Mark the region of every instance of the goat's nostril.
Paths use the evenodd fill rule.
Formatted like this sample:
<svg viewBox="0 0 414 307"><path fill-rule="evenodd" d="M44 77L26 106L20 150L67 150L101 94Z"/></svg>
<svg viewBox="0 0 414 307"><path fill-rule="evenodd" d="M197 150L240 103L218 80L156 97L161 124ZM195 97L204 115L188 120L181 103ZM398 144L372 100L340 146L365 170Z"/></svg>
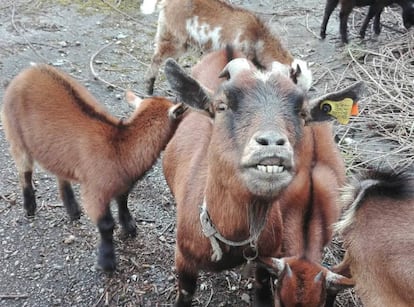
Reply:
<svg viewBox="0 0 414 307"><path fill-rule="evenodd" d="M276 145L281 146L282 146L286 143L285 139L280 139L276 141Z"/></svg>
<svg viewBox="0 0 414 307"><path fill-rule="evenodd" d="M255 138L254 138L257 144L264 146L273 145L282 146L286 144L286 139L278 134L277 133L273 133L267 132L269 133L259 133L261 134L255 136Z"/></svg>
<svg viewBox="0 0 414 307"><path fill-rule="evenodd" d="M267 138L263 137L257 137L256 140L257 143L261 145L265 146L269 145L269 140Z"/></svg>

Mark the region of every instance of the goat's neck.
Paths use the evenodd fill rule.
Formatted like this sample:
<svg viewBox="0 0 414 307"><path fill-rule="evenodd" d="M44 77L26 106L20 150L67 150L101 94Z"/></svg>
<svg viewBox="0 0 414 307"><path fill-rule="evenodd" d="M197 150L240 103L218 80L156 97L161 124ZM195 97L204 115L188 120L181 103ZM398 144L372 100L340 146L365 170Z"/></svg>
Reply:
<svg viewBox="0 0 414 307"><path fill-rule="evenodd" d="M255 219L258 214L258 210L252 211L252 209L266 210L260 213L267 214L272 202L267 200L256 197L246 190L242 188L243 185L235 180L231 180L224 184L216 177L209 175L207 187L205 193L205 204L211 220L218 232L227 239L237 241L246 240L251 234L251 223L258 224L263 222ZM251 222L250 217L254 217Z"/></svg>
<svg viewBox="0 0 414 307"><path fill-rule="evenodd" d="M120 127L113 137L113 141L118 151L118 158L123 159L119 162L124 166L125 171L129 174L130 178L135 178L133 171L140 175L141 175L143 170L147 170L156 160L166 145L177 125L167 120L154 120L149 124L145 124L145 119L141 121L136 120ZM142 149L146 147L146 151Z"/></svg>

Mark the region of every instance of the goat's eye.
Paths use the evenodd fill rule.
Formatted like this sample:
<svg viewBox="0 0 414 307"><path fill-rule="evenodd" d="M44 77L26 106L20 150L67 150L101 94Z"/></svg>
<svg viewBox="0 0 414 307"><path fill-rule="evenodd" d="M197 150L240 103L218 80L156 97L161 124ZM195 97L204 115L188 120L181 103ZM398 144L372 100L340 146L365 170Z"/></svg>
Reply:
<svg viewBox="0 0 414 307"><path fill-rule="evenodd" d="M216 109L218 112L225 111L228 109L228 105L223 102L219 102L217 105Z"/></svg>

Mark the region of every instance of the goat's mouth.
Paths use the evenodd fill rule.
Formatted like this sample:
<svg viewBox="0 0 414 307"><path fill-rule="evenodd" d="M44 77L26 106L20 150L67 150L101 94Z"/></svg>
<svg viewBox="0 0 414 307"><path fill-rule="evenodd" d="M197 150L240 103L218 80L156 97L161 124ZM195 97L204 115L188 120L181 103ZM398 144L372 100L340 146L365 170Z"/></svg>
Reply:
<svg viewBox="0 0 414 307"><path fill-rule="evenodd" d="M261 160L254 163L251 163L248 167L248 168L258 172L258 173L266 175L279 175L288 172L290 172L292 168L292 163L288 160L278 157L273 157L271 158L261 159Z"/></svg>
<svg viewBox="0 0 414 307"><path fill-rule="evenodd" d="M285 159L278 157L270 158L257 160L252 163L246 164L243 173L243 179L250 192L258 196L267 198L270 197L276 197L291 181L293 177L293 162L289 159Z"/></svg>

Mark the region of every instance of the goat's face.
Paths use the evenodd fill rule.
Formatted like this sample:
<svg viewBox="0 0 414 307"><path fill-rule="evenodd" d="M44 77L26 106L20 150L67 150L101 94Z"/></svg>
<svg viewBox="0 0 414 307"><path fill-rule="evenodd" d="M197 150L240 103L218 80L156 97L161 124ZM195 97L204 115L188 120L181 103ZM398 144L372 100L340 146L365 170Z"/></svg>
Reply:
<svg viewBox="0 0 414 307"><path fill-rule="evenodd" d="M272 272L277 276L277 282L275 294L275 307L324 307L328 293L331 294L336 293L341 290L353 286L353 281L347 277L334 273L317 263L310 261L305 258L291 257L281 259L271 258L264 261Z"/></svg>
<svg viewBox="0 0 414 307"><path fill-rule="evenodd" d="M301 113L305 99L302 91L291 82L289 78L281 74L273 73L264 74L248 68L230 76L212 99L214 122L209 154L211 161L220 161L219 165L228 165L232 168L248 190L255 195L262 197L273 197L289 184L293 176L295 169L293 152L295 145L300 139L304 123Z"/></svg>
<svg viewBox="0 0 414 307"><path fill-rule="evenodd" d="M249 192L259 197L272 198L278 195L290 182L295 172L294 151L296 145L300 142L305 122L313 117L321 117L316 120L325 120L330 119L320 110L319 103L313 104L317 107L311 107L304 92L290 80L288 67L275 65L275 69L270 72L262 73L256 70L253 65L245 59L238 58L228 63L221 74L227 78L214 95L210 95L196 80L189 76L172 60L167 60L165 70L168 82L172 88L181 98L185 102L193 107L203 111L213 119L213 130L210 142L209 153L209 160L216 166L237 177Z"/></svg>

